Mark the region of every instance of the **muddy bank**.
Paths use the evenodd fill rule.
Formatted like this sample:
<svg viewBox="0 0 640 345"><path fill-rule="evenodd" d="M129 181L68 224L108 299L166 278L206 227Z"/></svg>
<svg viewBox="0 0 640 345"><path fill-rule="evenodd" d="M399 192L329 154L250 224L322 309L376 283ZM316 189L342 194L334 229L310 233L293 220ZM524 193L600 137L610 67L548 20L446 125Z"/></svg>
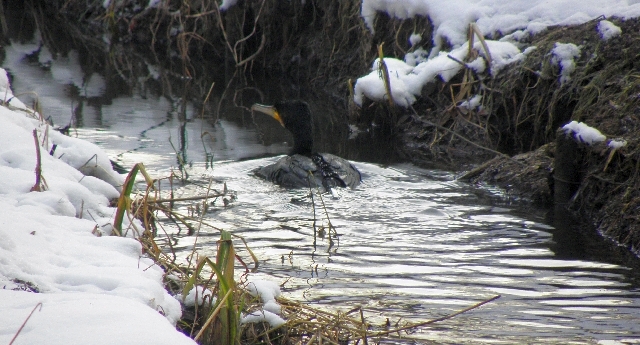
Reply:
<svg viewBox="0 0 640 345"><path fill-rule="evenodd" d="M640 43L634 38L640 26L637 20L623 21L611 20L622 29L622 34L607 41L602 40L596 28L598 21L591 21L579 26L552 28L530 39L530 44L538 48L520 63L510 66L492 80L485 80L487 87L476 91L483 94L484 110L470 116L461 112L449 103L450 110L431 112L425 111L411 124L407 126L403 138L407 144L408 156L421 161L445 156L452 162L464 165L475 154L496 156L470 169L461 177L473 183L484 183L502 186L512 196L530 200L540 205L565 208L591 221L603 235L626 247L637 254L640 247L640 223L636 214L640 203L638 171L640 165L638 139L640 132L640 79L637 74L640 50ZM607 146L606 141L595 145L566 141L565 132L557 128L573 120L583 122L601 131L607 138L626 142L626 146L616 149ZM575 61L576 65L569 81L561 84L559 67L552 65L551 51L556 43L574 43L581 50ZM488 142L473 141L483 145L486 149L459 150L458 146L471 147L469 143L447 131L457 126L457 122L466 124L464 128L477 138L486 135ZM499 151L500 155L490 152L490 148Z"/></svg>
<svg viewBox="0 0 640 345"><path fill-rule="evenodd" d="M39 28L43 42L54 56L63 56L73 49L80 51L82 68L88 74L101 73L107 81L107 93L112 95L143 90L194 103L215 121L221 116L221 109L232 107L243 113L252 102L288 98L310 99L329 110L324 113L334 133L341 127L340 137L345 137L348 122L362 129L396 137L395 156L423 166L463 170L468 181L500 185L512 195L546 206L554 205L557 128L573 119L601 130L607 137L627 140L627 145L613 152L599 146L580 148L574 192L563 205L593 221L603 234L636 251L640 245L640 224L636 215L640 202L638 187L638 138L640 123L637 115L640 78L637 74L640 44L633 36L640 28L637 21L612 21L622 29L622 35L604 42L598 34L596 20L572 27L550 28L536 36L521 39L523 45L537 47L525 59L502 70L493 77L477 75L467 68L448 83L431 83L424 88L418 102L408 109L367 101L360 109L351 102L351 88L355 79L367 73L381 45L385 56L402 58L411 49L408 38L413 32L430 38L433 29L427 18L400 20L379 14L374 21L375 35L366 28L360 14L360 1L291 1L245 1L225 10L215 1L161 2L155 7L147 7L148 1L113 1L105 8L102 1L46 1L4 2L3 8L12 40L28 39ZM575 44L581 48L570 80L560 84L560 69L552 60L550 52L557 42ZM474 95L482 95L482 107L469 110L458 105ZM330 145L323 149L346 155ZM350 158L367 159L354 153Z"/></svg>

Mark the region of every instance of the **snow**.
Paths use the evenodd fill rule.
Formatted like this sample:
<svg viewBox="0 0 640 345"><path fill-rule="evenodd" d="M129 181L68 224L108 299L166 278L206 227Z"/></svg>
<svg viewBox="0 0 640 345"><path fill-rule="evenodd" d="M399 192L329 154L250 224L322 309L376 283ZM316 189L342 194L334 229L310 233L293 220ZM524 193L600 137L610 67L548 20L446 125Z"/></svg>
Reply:
<svg viewBox="0 0 640 345"><path fill-rule="evenodd" d="M428 59L416 57L421 51L417 51L412 54L407 54L407 62L393 58L383 58L389 72L391 94L395 103L403 107L408 107L415 103L423 88L427 83L434 82L438 78L446 83L465 67L458 62L464 60L469 54L468 45L464 45L449 52L441 52L436 56ZM379 60L375 60L371 68L371 73L357 80L354 87L354 102L361 107L365 97L375 101L387 100L387 96L384 81L380 78L379 65ZM512 43L487 40L486 43L492 59L491 69L494 74L508 64L521 60L526 55ZM477 58L466 65L471 68L484 70L487 66ZM473 48L480 52L481 57L486 55L480 42L476 42Z"/></svg>
<svg viewBox="0 0 640 345"><path fill-rule="evenodd" d="M220 6L220 8L222 11L226 11L227 10L231 7L235 5L237 2L237 0L223 0Z"/></svg>
<svg viewBox="0 0 640 345"><path fill-rule="evenodd" d="M278 284L272 281L260 280L256 280L248 283L247 286L247 290L253 297L260 297L263 304L262 310L255 311L242 317L241 323L268 322L273 327L277 327L287 322L278 315L281 313L281 306L276 302L275 298L279 296L281 292Z"/></svg>
<svg viewBox="0 0 640 345"><path fill-rule="evenodd" d="M586 144L591 145L606 140L606 136L605 136L598 130L584 123L575 121L571 121L571 122L563 126L565 133L569 134L573 134L574 138L579 141Z"/></svg>
<svg viewBox="0 0 640 345"><path fill-rule="evenodd" d="M83 85L84 87L82 90L85 97L90 98L95 97L99 97L105 94L106 90L106 82L105 78L100 75L94 72L92 75L87 78Z"/></svg>
<svg viewBox="0 0 640 345"><path fill-rule="evenodd" d="M624 19L640 17L640 2L623 0L602 1L596 0L568 0L558 1L536 0L515 0L506 2L499 0L457 0L453 1L425 0L362 0L361 15L368 28L373 32L375 18L380 13L385 13L391 17L405 19L421 16L427 16L433 26L432 49L428 52L418 45L426 38L410 36L411 51L401 58L410 66L415 66L414 70L407 71L401 68L395 70L396 76L390 76L391 94L396 104L405 107L412 105L420 95L422 87L440 77L445 83L463 68L445 57L451 55L463 61L466 54L465 47L468 43L468 27L473 22L486 40L492 60L491 66L483 66L482 60L466 61L467 67L472 68L478 73L488 72L493 76L505 66L523 59L534 47L526 47L526 39L545 30L548 26L581 24L601 16L610 17L614 16ZM365 97L375 101L383 101L387 99L385 88L375 64L372 72L359 78L355 83L354 102L362 106ZM570 80L570 74L575 68L574 58L579 55L579 50L571 49L576 47L558 45L552 55L552 60L560 69L560 84ZM620 34L620 29L608 21L602 20L597 28L605 40ZM476 40L475 48L483 57L485 53ZM445 46L452 46L451 52L443 52Z"/></svg>
<svg viewBox="0 0 640 345"><path fill-rule="evenodd" d="M415 67L418 64L424 62L428 60L428 52L421 48L416 48L414 52L409 52L405 55L404 60L407 65Z"/></svg>
<svg viewBox="0 0 640 345"><path fill-rule="evenodd" d="M192 288L182 302L183 302L185 306L190 307L194 307L196 304L196 299L198 305L202 305L205 302L211 301L214 305L216 300L216 299L213 295L212 291L205 288L201 286L197 286ZM178 300L182 300L182 294L177 294L179 295L175 296Z"/></svg>
<svg viewBox="0 0 640 345"><path fill-rule="evenodd" d="M254 311L254 312L242 317L241 323L251 323L268 322L271 327L277 327L287 322L279 316L269 311L265 310L261 310L259 311Z"/></svg>
<svg viewBox="0 0 640 345"><path fill-rule="evenodd" d="M161 5L162 0L149 0L149 2L147 6L147 8L152 8L159 7L159 5Z"/></svg>
<svg viewBox="0 0 640 345"><path fill-rule="evenodd" d="M627 142L626 140L617 140L613 139L609 141L607 145L611 148L614 149L618 149L624 146L626 146Z"/></svg>
<svg viewBox="0 0 640 345"><path fill-rule="evenodd" d="M384 62L389 73L391 92L394 101L398 104L406 107L412 104L416 101L415 94L409 86L416 80L416 75L413 73L414 67L401 60L390 58L384 58ZM383 79L379 77L378 72L380 63L377 59L372 66L370 75L359 78L354 87L354 100L357 105L362 106L365 96L373 100L381 101L387 98L385 86ZM432 78L436 76L434 72ZM421 89L423 84L418 87Z"/></svg>
<svg viewBox="0 0 640 345"><path fill-rule="evenodd" d="M500 0L458 0L445 2L438 0L408 0L404 1L390 0L362 0L361 14L368 28L373 31L373 25L376 15L380 12L386 12L389 16L401 19L411 18L419 15L429 17L434 27L434 35L433 40L439 52L445 40L454 47L460 46L466 42L468 25L475 21L485 38L502 34L506 34L521 30L528 35L538 33L553 25L571 25L580 24L603 15L607 17L617 16L623 19L640 17L640 5L637 1L619 0L613 0L604 2L599 0L565 0L559 1L537 0L512 0L507 2Z"/></svg>
<svg viewBox="0 0 640 345"><path fill-rule="evenodd" d="M7 344L35 306L42 302L42 308L35 311L13 344L46 344L50 345L85 344L99 345L122 344L196 344L183 334L176 331L171 323L157 311L137 301L125 297L87 293L34 293L19 291L3 290L1 304L3 313L0 339Z"/></svg>
<svg viewBox="0 0 640 345"><path fill-rule="evenodd" d="M519 48L510 42L506 42L487 40L484 42L486 42L492 61L491 70L493 75L509 64L522 60L530 50L528 50L521 52ZM476 42L474 48L480 52L481 56L487 58L485 51L480 47L482 47L480 42Z"/></svg>
<svg viewBox="0 0 640 345"><path fill-rule="evenodd" d="M247 283L247 291L253 296L259 297L265 304L270 301L275 301L275 298L279 296L281 293L279 286L276 282L261 280L257 280Z"/></svg>
<svg viewBox="0 0 640 345"><path fill-rule="evenodd" d="M411 46L412 47L416 46L422 40L422 36L419 34L413 33L409 38L409 42Z"/></svg>
<svg viewBox="0 0 640 345"><path fill-rule="evenodd" d="M471 110L479 108L481 104L482 96L480 95L475 95L469 99L464 101L458 105L458 107Z"/></svg>
<svg viewBox="0 0 640 345"><path fill-rule="evenodd" d="M560 67L560 74L559 81L561 85L570 80L571 79L570 75L575 69L575 64L574 59L580 55L580 48L574 44L570 43L565 44L563 43L555 43L552 53L551 63Z"/></svg>
<svg viewBox="0 0 640 345"><path fill-rule="evenodd" d="M85 141L63 135L39 119L39 115L13 97L9 107L0 106L0 288L0 343L9 343L35 306L39 306L16 339L15 344L136 344L143 343L166 344L195 344L192 340L176 330L174 326L181 316L181 306L163 287L164 271L143 254L140 243L133 238L110 236L115 212L109 201L118 197L124 178L114 171L106 154L96 146ZM34 128L37 132L40 149L44 192L30 191L35 184L36 150L33 134ZM9 98L12 93L5 70L0 68L0 90Z"/></svg>
<svg viewBox="0 0 640 345"><path fill-rule="evenodd" d="M606 20L603 20L598 23L597 29L602 39L606 41L614 37L619 36L622 32L621 28L617 26L611 22Z"/></svg>

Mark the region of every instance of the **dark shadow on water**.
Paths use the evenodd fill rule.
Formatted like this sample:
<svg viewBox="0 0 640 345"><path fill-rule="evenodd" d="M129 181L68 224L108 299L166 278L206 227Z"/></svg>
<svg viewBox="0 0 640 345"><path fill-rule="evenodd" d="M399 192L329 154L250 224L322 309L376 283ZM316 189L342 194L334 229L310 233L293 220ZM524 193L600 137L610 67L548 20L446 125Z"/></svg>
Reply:
<svg viewBox="0 0 640 345"><path fill-rule="evenodd" d="M562 259L592 261L609 263L631 268L625 275L631 279L635 285L640 285L640 259L632 254L629 249L618 245L607 239L597 232L595 228L584 220L577 217L571 212L565 209L561 205L547 212L546 223L553 225L554 228L548 231L553 235L554 244L549 247L557 257Z"/></svg>

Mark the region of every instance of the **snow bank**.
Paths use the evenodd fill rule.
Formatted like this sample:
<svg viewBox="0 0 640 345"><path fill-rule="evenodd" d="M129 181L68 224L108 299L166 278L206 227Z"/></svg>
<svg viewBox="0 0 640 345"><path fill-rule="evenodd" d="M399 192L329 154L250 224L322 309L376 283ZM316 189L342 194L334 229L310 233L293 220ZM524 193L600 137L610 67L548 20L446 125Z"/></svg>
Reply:
<svg viewBox="0 0 640 345"><path fill-rule="evenodd" d="M118 197L123 178L113 170L107 155L95 145L60 134L38 119L38 115L13 97L9 107L0 106L0 287L0 343L9 343L33 308L41 302L14 344L195 344L192 340L176 331L174 326L181 315L180 303L169 295L162 286L164 271L142 255L141 245L134 238L110 237L115 209L109 206L110 200ZM35 183L36 149L33 134L35 128L40 148L45 192L30 192ZM0 68L0 89L8 96L12 94L5 71Z"/></svg>
<svg viewBox="0 0 640 345"><path fill-rule="evenodd" d="M383 58L389 72L391 94L395 103L403 107L407 107L413 104L421 93L422 88L428 83L435 82L438 78L446 83L465 67L458 62L465 59L469 53L468 43L449 52L440 52L436 57L427 58L425 50L418 50L405 56L405 61L392 58ZM365 97L375 101L381 101L387 98L384 82L380 75L379 66L379 60L375 60L369 74L358 79L354 87L354 102L361 107ZM523 59L527 52L522 52L514 44L507 42L492 41L488 40L486 43L492 59L491 72L495 73L510 63ZM476 42L473 48L479 52L481 56L467 64L467 68L472 68L478 72L483 72L487 67L484 61L485 52L480 42Z"/></svg>
<svg viewBox="0 0 640 345"><path fill-rule="evenodd" d="M562 1L524 0L503 1L499 0L454 0L450 1L430 0L362 0L361 15L368 28L373 31L375 18L379 12L400 19L407 19L417 16L427 16L434 28L432 38L433 48L429 53L417 45L426 40L416 35L409 37L413 52L405 54L404 60L413 70L394 63L394 73L390 73L391 94L396 104L405 107L412 105L420 94L422 87L439 77L446 82L463 67L446 58L450 55L462 60L467 43L469 24L474 23L485 38L503 37L499 40L486 40L492 59L492 66L487 66L493 76L506 65L521 60L534 46L521 51L523 40L546 29L550 26L580 24L604 15L608 17L616 16L624 19L640 17L640 3L618 0L604 2L597 0L566 0ZM384 83L378 75L376 62L371 73L358 79L354 91L354 102L361 106L365 96L373 101L381 101L387 98ZM568 81L575 66L573 60L579 53L567 46L558 46L553 55L554 63L560 66L560 83ZM620 34L619 28L607 21L601 21L598 28L604 40ZM466 64L481 74L484 70L483 61L477 59ZM446 46L454 47L449 53L441 50ZM475 49L484 54L477 43Z"/></svg>
<svg viewBox="0 0 640 345"><path fill-rule="evenodd" d="M537 0L454 0L450 1L432 0L412 0L408 1L386 0L362 0L361 16L371 31L376 15L380 12L386 13L390 16L401 19L411 18L418 15L429 17L434 27L433 41L439 51L442 47L445 40L455 47L462 45L467 39L468 24L476 22L480 30L485 37L493 37L499 34L506 34L521 30L525 35L536 34L553 25L569 25L580 24L603 15L608 18L614 16L626 19L640 17L640 5L637 1L617 0L606 1L594 0L569 0L559 1Z"/></svg>
<svg viewBox="0 0 640 345"><path fill-rule="evenodd" d="M15 345L26 344L68 345L75 344L109 345L116 344L196 344L181 333L176 331L172 324L157 311L129 298L109 295L98 295L90 293L32 293L20 291L3 290L0 294L2 312L0 330L0 341L7 345L13 335L38 303L42 303L42 307L35 311L14 343Z"/></svg>

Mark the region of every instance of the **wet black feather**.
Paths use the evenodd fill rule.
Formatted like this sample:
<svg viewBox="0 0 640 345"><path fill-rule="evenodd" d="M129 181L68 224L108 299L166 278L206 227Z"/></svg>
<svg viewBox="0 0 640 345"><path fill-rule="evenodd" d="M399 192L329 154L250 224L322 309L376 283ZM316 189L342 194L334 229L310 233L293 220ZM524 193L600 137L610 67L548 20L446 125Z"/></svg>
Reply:
<svg viewBox="0 0 640 345"><path fill-rule="evenodd" d="M346 187L355 188L361 181L361 174L351 163L344 159L328 153L314 153L313 148L313 123L309 106L304 102L295 100L279 102L274 105L285 127L292 133L294 140L294 146L289 156L282 158L275 163L261 168L256 171L256 175L280 185L291 188L322 187L327 190L336 187Z"/></svg>

